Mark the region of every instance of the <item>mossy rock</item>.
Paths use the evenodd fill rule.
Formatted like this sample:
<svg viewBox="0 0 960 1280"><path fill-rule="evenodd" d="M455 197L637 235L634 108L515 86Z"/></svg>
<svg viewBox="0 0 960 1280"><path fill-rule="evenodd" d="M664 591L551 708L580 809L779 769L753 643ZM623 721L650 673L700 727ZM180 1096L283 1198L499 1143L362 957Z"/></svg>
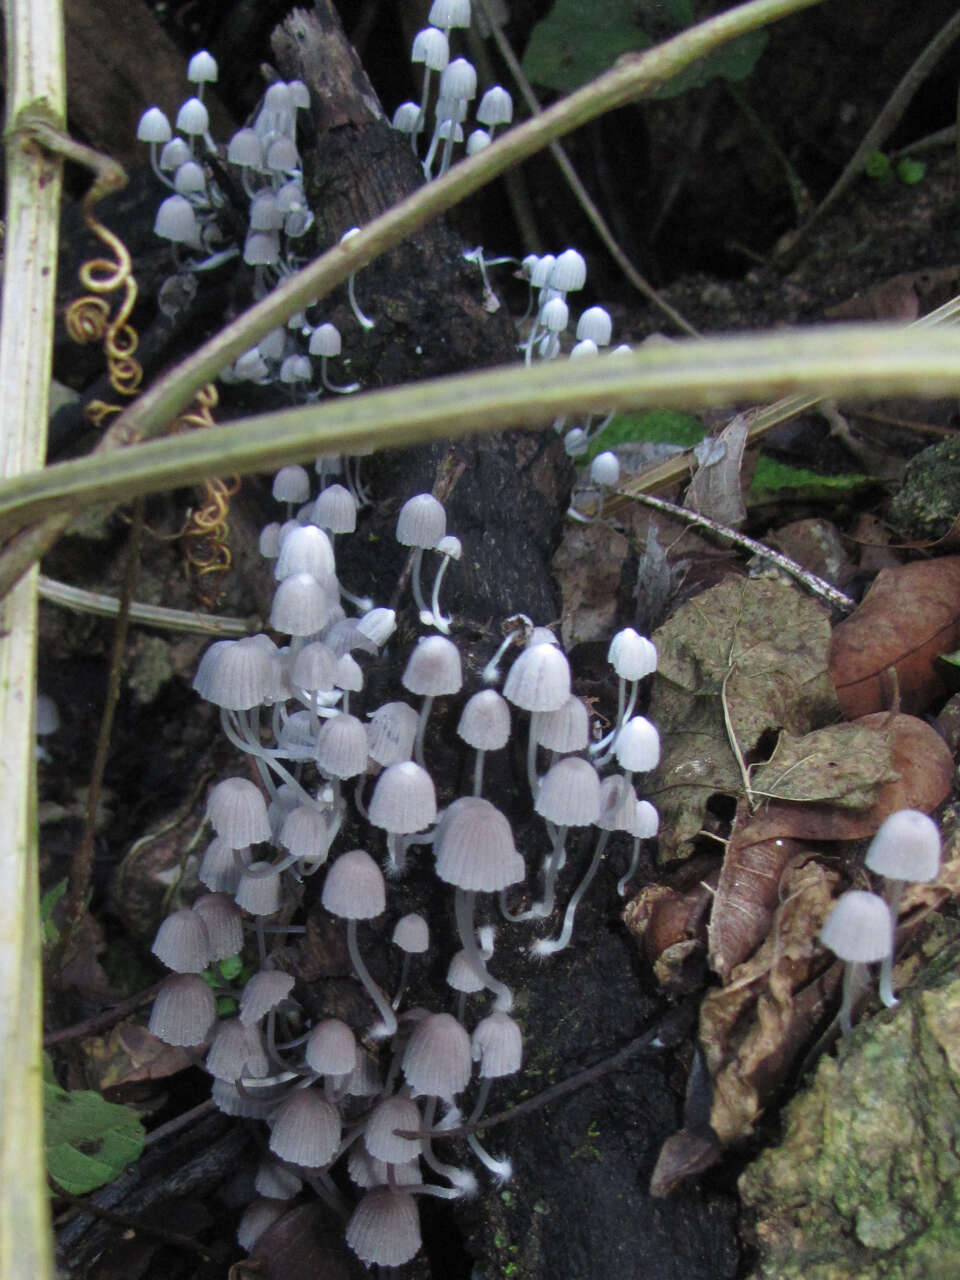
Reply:
<svg viewBox="0 0 960 1280"><path fill-rule="evenodd" d="M904 538L940 538L949 532L960 513L960 439L949 438L923 450L908 463L901 487L892 499L888 511L890 522Z"/></svg>

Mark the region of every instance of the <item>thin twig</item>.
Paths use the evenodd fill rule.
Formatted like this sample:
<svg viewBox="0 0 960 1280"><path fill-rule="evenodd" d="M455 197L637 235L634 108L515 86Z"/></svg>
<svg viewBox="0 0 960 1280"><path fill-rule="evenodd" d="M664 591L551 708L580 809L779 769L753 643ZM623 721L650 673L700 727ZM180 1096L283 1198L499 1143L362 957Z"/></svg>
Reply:
<svg viewBox="0 0 960 1280"><path fill-rule="evenodd" d="M161 630L225 637L249 635L255 628L243 619L220 615L204 614L135 602L131 602L129 613L130 622ZM38 593L41 599L64 607L97 616L118 617L121 602L115 597L82 589L40 574L38 581Z"/></svg>
<svg viewBox="0 0 960 1280"><path fill-rule="evenodd" d="M807 221L790 237L785 237L782 251L774 257L790 259L803 240L862 173L865 161L873 152L880 150L903 116L915 93L937 63L960 35L960 11L947 22L926 46L904 75L831 189Z"/></svg>
<svg viewBox="0 0 960 1280"><path fill-rule="evenodd" d="M122 594L117 616L110 659L107 688L91 773L82 837L71 861L68 890L65 897L61 934L53 953L52 972L57 972L84 911L92 878L96 827L106 765L109 754L115 710L118 702L124 667L130 608L139 571L140 547L144 518L144 498L137 498L128 537Z"/></svg>
<svg viewBox="0 0 960 1280"><path fill-rule="evenodd" d="M84 1038L108 1029L138 1009L152 1003L162 983L158 982L151 987L128 998L95 1015L69 1026L45 1034L43 1038L43 1047L49 1047L70 1040Z"/></svg>
<svg viewBox="0 0 960 1280"><path fill-rule="evenodd" d="M558 166L565 181L612 258L631 285L672 321L677 328L693 337L700 336L695 328L674 308L669 304L639 272L620 246L600 210L587 191L561 143L553 140L547 147ZM541 115L543 110L511 46L499 25L493 21L485 0L476 0L486 18L495 42L533 117Z"/></svg>
<svg viewBox="0 0 960 1280"><path fill-rule="evenodd" d="M718 522L689 509L646 493L632 493L624 495L694 526L703 528L769 561L802 584L812 593L819 596L838 609L849 611L856 607L856 602L820 577L807 571L795 561L770 547Z"/></svg>

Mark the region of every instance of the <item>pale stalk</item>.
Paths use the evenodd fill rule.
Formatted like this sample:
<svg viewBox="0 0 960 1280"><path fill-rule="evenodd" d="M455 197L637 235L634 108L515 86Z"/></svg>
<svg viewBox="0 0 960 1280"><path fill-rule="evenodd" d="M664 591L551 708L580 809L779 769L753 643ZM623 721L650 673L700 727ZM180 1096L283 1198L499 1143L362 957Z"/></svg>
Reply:
<svg viewBox="0 0 960 1280"><path fill-rule="evenodd" d="M0 719L5 731L0 766L0 803L4 817L0 856L0 1272L5 1280L46 1280L54 1274L44 1156L41 1036L41 951L39 923L34 715L36 688L37 614L37 571L31 570L3 602L0 623ZM26 133L32 119L62 128L65 117L65 74L62 17L58 0L8 0L4 7L6 51L6 229L0 333L0 474L6 478L42 467L45 454L54 313L62 161L44 152Z"/></svg>

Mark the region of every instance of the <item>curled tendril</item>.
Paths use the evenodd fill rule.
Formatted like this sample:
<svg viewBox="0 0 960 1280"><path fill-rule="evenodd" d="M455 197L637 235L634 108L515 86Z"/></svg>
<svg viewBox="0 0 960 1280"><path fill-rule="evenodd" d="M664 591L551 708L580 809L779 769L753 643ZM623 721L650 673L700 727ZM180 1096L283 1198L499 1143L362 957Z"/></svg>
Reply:
<svg viewBox="0 0 960 1280"><path fill-rule="evenodd" d="M240 489L240 476L232 476L227 479L214 478L205 481L201 506L190 511L181 535L186 571L197 600L207 608L215 607L221 595L219 587L210 575L223 575L232 567L232 554L228 543L230 498ZM174 426L175 434L215 425L212 410L218 403L217 391L210 383L199 390L191 407L178 417Z"/></svg>
<svg viewBox="0 0 960 1280"><path fill-rule="evenodd" d="M81 345L103 340L108 328L109 318L109 306L104 299L87 295L72 302L67 309L65 319L67 333L71 340Z"/></svg>

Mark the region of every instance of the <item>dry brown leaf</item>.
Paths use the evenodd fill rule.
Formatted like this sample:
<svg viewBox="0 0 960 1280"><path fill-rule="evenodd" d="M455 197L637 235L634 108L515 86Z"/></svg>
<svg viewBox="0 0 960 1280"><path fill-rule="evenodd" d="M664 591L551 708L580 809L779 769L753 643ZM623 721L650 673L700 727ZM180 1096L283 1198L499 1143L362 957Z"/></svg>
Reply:
<svg viewBox="0 0 960 1280"><path fill-rule="evenodd" d="M335 1220L329 1208L315 1201L299 1205L282 1214L257 1240L250 1257L259 1264L264 1280L345 1280L356 1280L368 1274L360 1263L346 1248L343 1242L342 1225Z"/></svg>
<svg viewBox="0 0 960 1280"><path fill-rule="evenodd" d="M733 971L728 986L708 994L700 1010L700 1041L714 1084L710 1123L723 1145L742 1140L752 1132L753 1124L790 1073L798 1057L821 1022L839 984L841 966L833 965L823 972L824 955L816 937L831 906L840 876L811 861L787 869L781 880L782 905L776 911L771 932L756 955Z"/></svg>
<svg viewBox="0 0 960 1280"><path fill-rule="evenodd" d="M152 1035L145 1027L131 1021L124 1021L115 1026L106 1036L91 1037L84 1044L85 1059L91 1084L100 1091L139 1081L161 1079L175 1074L192 1065L194 1059L182 1048L167 1045Z"/></svg>
<svg viewBox="0 0 960 1280"><path fill-rule="evenodd" d="M663 884L648 885L628 904L623 913L624 922L651 966L661 987L675 997L701 988L705 985L706 972L704 962L707 938L707 920L718 873L715 859L698 859L697 864L704 867L702 876L697 874L677 885ZM684 869L692 869L692 862L684 863Z"/></svg>
<svg viewBox="0 0 960 1280"><path fill-rule="evenodd" d="M892 692L887 674L891 666L896 672L902 710L921 713L947 692L935 662L938 655L960 647L960 557L953 556L882 570L855 613L834 627L830 650L830 669L843 712L851 719L889 708Z"/></svg>
<svg viewBox="0 0 960 1280"><path fill-rule="evenodd" d="M684 506L731 528L738 528L745 522L747 514L742 492L741 470L744 450L748 435L748 425L744 415L738 413L716 438L705 440L704 444L717 452L710 452L708 459L700 464L684 496Z"/></svg>
<svg viewBox="0 0 960 1280"><path fill-rule="evenodd" d="M913 716L878 713L861 718L857 724L871 729L887 741L888 747L878 743L878 751L890 749L895 777L880 787L871 806L862 810L845 809L834 804L773 801L765 803L752 820L752 835L755 840L792 837L809 841L861 839L873 835L885 817L901 808L915 808L929 813L938 807L949 794L953 783L954 765L951 752L935 729Z"/></svg>

